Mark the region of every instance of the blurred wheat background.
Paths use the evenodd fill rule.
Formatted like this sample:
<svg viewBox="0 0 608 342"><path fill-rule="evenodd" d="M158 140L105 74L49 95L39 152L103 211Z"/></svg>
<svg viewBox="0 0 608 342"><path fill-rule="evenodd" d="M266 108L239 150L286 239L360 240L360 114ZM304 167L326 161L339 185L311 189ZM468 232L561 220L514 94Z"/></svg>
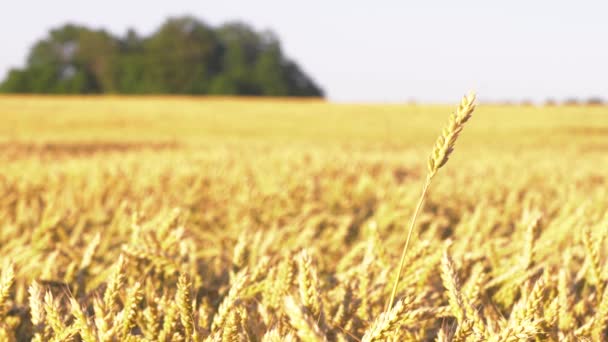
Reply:
<svg viewBox="0 0 608 342"><path fill-rule="evenodd" d="M459 140L457 150L434 180L417 223L393 307L386 309L407 226L419 197L433 143L455 105L349 105L307 100L159 97L155 98L0 96L0 255L3 262L0 283L0 341L373 341L463 341L606 340L608 301L605 266L608 229L608 106L547 107L479 105Z"/></svg>

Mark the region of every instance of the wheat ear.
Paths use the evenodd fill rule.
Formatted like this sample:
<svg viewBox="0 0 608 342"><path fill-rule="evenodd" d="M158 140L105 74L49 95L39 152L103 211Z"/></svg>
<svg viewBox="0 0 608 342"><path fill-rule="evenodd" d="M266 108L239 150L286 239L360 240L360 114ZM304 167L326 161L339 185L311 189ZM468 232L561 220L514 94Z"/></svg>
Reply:
<svg viewBox="0 0 608 342"><path fill-rule="evenodd" d="M121 338L124 340L128 339L131 331L136 325L136 320L138 313L139 305L142 300L144 295L142 287L140 283L136 282L128 291L127 298L124 307L122 317L122 323Z"/></svg>
<svg viewBox="0 0 608 342"><path fill-rule="evenodd" d="M7 304L9 298L10 290L15 280L15 276L14 267L12 263L7 262L4 267L2 271L0 278L0 317L2 319L8 309L8 302Z"/></svg>
<svg viewBox="0 0 608 342"><path fill-rule="evenodd" d="M429 187L433 178L441 167L445 165L454 149L455 143L466 122L470 119L475 108L475 94L471 93L463 97L456 111L450 115L448 123L436 141L428 161L427 168L428 173L420 197L409 226L407 237L405 242L390 298L386 310L387 311L391 309L393 305L402 271L405 262L405 258L417 217L421 209Z"/></svg>
<svg viewBox="0 0 608 342"><path fill-rule="evenodd" d="M390 311L382 313L372 324L365 333L362 339L362 342L382 341L390 340L393 335L399 328L403 319L414 300L414 298L409 296L396 302L396 304Z"/></svg>
<svg viewBox="0 0 608 342"><path fill-rule="evenodd" d="M285 312L287 313L291 325L292 325L298 336L303 342L314 341L327 341L326 335L316 322L316 320L309 313L308 309L291 296L287 296L284 301Z"/></svg>
<svg viewBox="0 0 608 342"><path fill-rule="evenodd" d="M176 297L181 322L184 328L187 341L198 341L198 334L194 326L194 320L193 309L190 291L191 291L192 284L187 275L183 273L179 276Z"/></svg>
<svg viewBox="0 0 608 342"><path fill-rule="evenodd" d="M74 317L74 324L76 328L79 332L81 340L84 342L93 342L97 341L97 339L94 332L88 324L88 320L80 305L76 299L70 297L71 312Z"/></svg>

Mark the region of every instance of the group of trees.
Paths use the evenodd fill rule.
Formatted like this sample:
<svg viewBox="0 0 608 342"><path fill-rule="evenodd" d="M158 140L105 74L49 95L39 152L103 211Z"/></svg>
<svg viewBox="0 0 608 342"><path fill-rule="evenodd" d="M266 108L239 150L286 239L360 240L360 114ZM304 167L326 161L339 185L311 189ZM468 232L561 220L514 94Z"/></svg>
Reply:
<svg viewBox="0 0 608 342"><path fill-rule="evenodd" d="M193 17L181 17L168 19L158 30L148 37L143 37L131 30L123 37L117 37L104 30L93 30L84 26L68 25L52 30L47 37L37 42L31 50L24 68L11 70L0 87L0 92L19 93L77 93L164 94L209 94L287 96L323 96L323 92L310 77L305 74L296 63L284 55L277 37L271 32L257 32L244 23L231 23L214 28Z"/></svg>

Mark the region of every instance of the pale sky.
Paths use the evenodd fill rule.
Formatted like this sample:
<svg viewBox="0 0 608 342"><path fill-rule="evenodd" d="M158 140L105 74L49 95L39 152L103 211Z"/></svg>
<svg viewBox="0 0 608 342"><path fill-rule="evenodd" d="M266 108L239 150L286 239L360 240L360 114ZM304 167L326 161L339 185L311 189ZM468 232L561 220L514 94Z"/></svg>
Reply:
<svg viewBox="0 0 608 342"><path fill-rule="evenodd" d="M259 30L272 29L280 37L286 54L297 61L325 90L329 100L355 102L404 102L413 99L426 102L453 102L469 89L477 90L481 100L526 99L541 101L549 97L561 100L570 97L585 99L595 95L608 100L608 2L602 0L590 1L487 1L479 1L319 0L296 1L276 0L181 0L159 1L110 0L98 1L68 0L4 0L0 12L0 78L4 77L9 68L22 66L30 46L52 28L68 22L80 23L95 28L104 28L122 36L130 26L142 34L152 33L168 16L193 15L214 26L230 20L243 20Z"/></svg>

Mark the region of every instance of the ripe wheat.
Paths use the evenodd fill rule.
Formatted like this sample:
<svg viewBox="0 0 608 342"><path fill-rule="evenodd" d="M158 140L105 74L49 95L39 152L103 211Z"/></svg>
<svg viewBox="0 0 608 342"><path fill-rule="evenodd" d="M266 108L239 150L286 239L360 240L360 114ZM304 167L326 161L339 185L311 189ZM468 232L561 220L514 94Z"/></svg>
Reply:
<svg viewBox="0 0 608 342"><path fill-rule="evenodd" d="M445 106L403 105L364 106L307 101L163 98L94 98L0 97L0 341L341 341L606 341L608 324L608 298L606 270L608 219L605 131L608 122L606 107L520 107L484 105L482 114L469 123L475 99L467 95L434 145L428 163L418 147L435 136L435 124L450 109ZM416 208L408 228L411 246L407 247L402 224ZM454 145L465 124L467 134L458 143L459 158L453 158ZM420 197L419 183L428 184Z"/></svg>

